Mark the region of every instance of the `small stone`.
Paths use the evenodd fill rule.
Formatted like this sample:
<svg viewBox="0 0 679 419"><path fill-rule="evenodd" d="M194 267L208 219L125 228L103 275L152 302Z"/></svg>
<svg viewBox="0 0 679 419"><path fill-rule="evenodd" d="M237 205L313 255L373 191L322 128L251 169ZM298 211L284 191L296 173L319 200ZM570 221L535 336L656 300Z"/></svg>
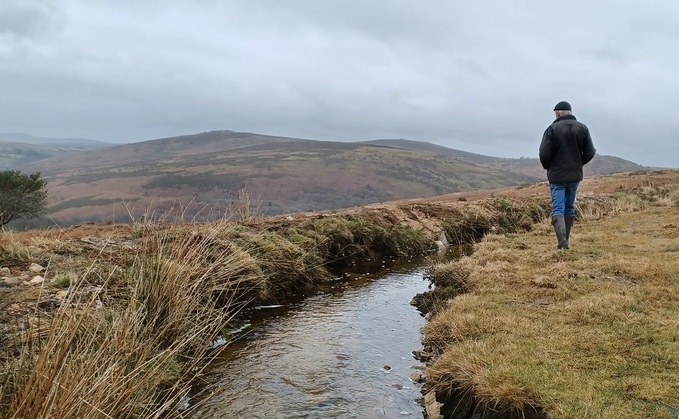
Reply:
<svg viewBox="0 0 679 419"><path fill-rule="evenodd" d="M387 365L384 365L383 369L387 371L391 370L392 369L391 366Z"/></svg>
<svg viewBox="0 0 679 419"><path fill-rule="evenodd" d="M29 268L29 271L33 273L40 273L44 271L46 269L40 265L36 263L32 263Z"/></svg>
<svg viewBox="0 0 679 419"><path fill-rule="evenodd" d="M13 312L17 312L21 310L21 306L19 304L15 303L9 306L8 311Z"/></svg>
<svg viewBox="0 0 679 419"><path fill-rule="evenodd" d="M10 277L11 278L3 278L4 280L3 282L8 285L16 285L20 283L20 281L18 278L14 278Z"/></svg>
<svg viewBox="0 0 679 419"><path fill-rule="evenodd" d="M29 281L29 284L34 285L42 284L45 280L45 278L39 275L34 277Z"/></svg>
<svg viewBox="0 0 679 419"><path fill-rule="evenodd" d="M427 362L432 358L432 354L424 350L417 350L412 352L415 358L416 359L422 362Z"/></svg>
<svg viewBox="0 0 679 419"><path fill-rule="evenodd" d="M1 268L0 269L0 276L4 276L4 277L12 275L11 274L11 272L9 268L5 267Z"/></svg>
<svg viewBox="0 0 679 419"><path fill-rule="evenodd" d="M423 383L425 380L425 375L424 373L420 371L415 371L417 372L413 372L410 376L410 380L415 383Z"/></svg>
<svg viewBox="0 0 679 419"><path fill-rule="evenodd" d="M287 215L286 220L291 221L295 220L294 219L292 216L288 216Z"/></svg>

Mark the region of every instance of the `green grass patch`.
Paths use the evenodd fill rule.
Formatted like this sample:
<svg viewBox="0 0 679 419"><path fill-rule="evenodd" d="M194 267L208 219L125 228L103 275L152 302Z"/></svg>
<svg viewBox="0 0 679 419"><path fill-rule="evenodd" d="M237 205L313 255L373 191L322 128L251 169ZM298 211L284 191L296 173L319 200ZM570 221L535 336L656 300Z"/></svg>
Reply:
<svg viewBox="0 0 679 419"><path fill-rule="evenodd" d="M609 205L615 216L585 218L574 225L570 251L557 251L551 226L547 220L537 224L527 234L487 235L471 256L436 269L434 276L444 289L457 288L465 293L440 303L425 331L425 345L438 355L428 368L427 387L448 401L447 409L469 409L477 415L493 411L503 417L597 418L674 418L679 410L679 381L675 378L679 367L679 311L679 259L665 250L677 238L667 232L679 226L679 214L669 206L640 209L638 201L623 196L621 201L612 200ZM518 226L529 213L517 209L513 202L500 200L495 204L514 217L511 226Z"/></svg>

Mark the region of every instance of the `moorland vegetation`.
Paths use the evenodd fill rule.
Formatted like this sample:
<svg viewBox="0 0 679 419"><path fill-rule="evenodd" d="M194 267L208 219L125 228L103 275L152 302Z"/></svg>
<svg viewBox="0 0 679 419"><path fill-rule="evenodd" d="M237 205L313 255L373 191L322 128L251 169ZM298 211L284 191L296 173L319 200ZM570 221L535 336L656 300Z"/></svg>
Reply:
<svg viewBox="0 0 679 419"><path fill-rule="evenodd" d="M677 266L669 263L676 249L678 171L659 171L596 177L584 182L571 252L557 252L548 225L549 204L546 184L473 192L424 199L390 202L343 210L264 217L254 215L248 196L241 196L242 206L229 217L210 222L185 221L183 214L147 218L117 225L87 225L23 232L4 232L0 238L0 310L3 365L0 375L0 417L183 417L207 394L192 394L190 388L201 379L201 370L218 351L209 348L219 335L229 340L228 329L236 313L246 305L279 302L300 289L330 278L328 266L374 255L432 254L442 233L450 243L478 242L473 255L452 266L434 266L435 292L422 297L432 315L424 340L432 354L425 388L447 408L462 393L480 414L542 412L559 418L582 412L594 416L627 410L653 414L667 413L676 404L670 393L647 391L648 380L666 380L677 362L676 339L660 333L676 326ZM594 399L594 394L614 388L603 386L627 371L621 382L629 384L619 398L630 402L622 407L614 405L615 398ZM533 353L547 358L536 358L548 373L529 376L555 382L535 382L531 388L511 374L529 370ZM585 399L567 392L559 399L560 387L582 385L590 390ZM627 357L651 364L649 375L637 376ZM566 339L562 348L538 351L544 341ZM550 325L562 323L569 333L552 335ZM657 389L671 390L677 383L658 381ZM565 374L571 359L580 375ZM583 331L577 339L569 336L574 329ZM629 325L628 333L612 333ZM620 363L606 363L609 354ZM584 363L601 352L592 365ZM572 358L559 358L563 353L573 353ZM506 352L513 358L497 358ZM605 343L613 342L611 353Z"/></svg>
<svg viewBox="0 0 679 419"><path fill-rule="evenodd" d="M577 206L578 217L570 251L556 250L554 234L548 222L537 223L530 231L519 234L488 234L475 247L473 253L457 261L435 265L430 270L437 288L421 298L432 317L424 330L424 344L434 359L428 363L426 392L430 392L431 418L675 418L679 413L679 309L679 177L668 183L649 178L647 184L629 188L622 182L613 194L583 196Z"/></svg>

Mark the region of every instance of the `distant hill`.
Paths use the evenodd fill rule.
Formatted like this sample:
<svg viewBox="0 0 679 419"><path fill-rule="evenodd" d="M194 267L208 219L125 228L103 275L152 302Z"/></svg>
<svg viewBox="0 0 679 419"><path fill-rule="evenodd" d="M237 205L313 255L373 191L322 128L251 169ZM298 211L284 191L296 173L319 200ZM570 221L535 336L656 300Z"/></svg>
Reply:
<svg viewBox="0 0 679 419"><path fill-rule="evenodd" d="M63 155L74 152L106 147L112 144L94 140L74 138L55 138L37 137L26 134L12 133L5 134L0 134L0 170L21 170L28 164L35 161L51 157Z"/></svg>
<svg viewBox="0 0 679 419"><path fill-rule="evenodd" d="M183 161L203 156L209 157L216 153L227 153L233 150L265 144L300 141L299 139L262 135L224 130L207 132L193 135L188 135L158 139L128 144L115 145L107 148L103 151L99 149L89 150L74 156L64 156L49 159L39 163L48 171L58 173L69 173L75 168L82 171L87 170L99 171L106 170L115 170L121 167L132 167L140 165L157 165L172 162L179 164Z"/></svg>
<svg viewBox="0 0 679 419"><path fill-rule="evenodd" d="M547 176L538 158L521 158L517 159L493 157L452 149L430 143L400 139L387 139L381 140L366 141L362 143L380 145L405 149L425 151L453 157L485 167L500 169L543 179ZM597 154L593 160L583 168L586 176L608 174L622 172L631 172L648 169L636 163L613 156Z"/></svg>
<svg viewBox="0 0 679 419"><path fill-rule="evenodd" d="M199 208L215 205L228 206L237 200L240 189L246 188L261 213L270 214L339 208L397 199L429 196L466 190L509 186L535 182L533 177L485 167L434 153L356 143L316 141L227 131L217 131L193 135L161 139L80 152L76 154L55 157L32 163L28 168L41 171L48 181L50 216L64 220L105 220L114 217L128 217L128 211L138 216L150 206L160 213L179 203Z"/></svg>
<svg viewBox="0 0 679 419"><path fill-rule="evenodd" d="M0 141L42 145L52 145L76 147L87 148L96 148L107 147L113 145L110 143L96 140L79 138L57 138L33 136L33 135L21 133L0 133Z"/></svg>
<svg viewBox="0 0 679 419"><path fill-rule="evenodd" d="M399 199L425 197L462 191L513 186L544 180L544 172L535 159L500 159L446 148L428 143L403 140L380 140L354 143L319 141L228 131L213 131L194 135L166 138L83 151L41 160L27 165L27 170L39 170L48 181L49 196L48 211L51 217L64 222L101 221L128 221L150 211L157 215L179 205L185 209L185 217L202 216L214 210L221 210L236 203L241 190L246 190L260 213L268 215L340 208ZM622 167L630 162L619 159Z"/></svg>

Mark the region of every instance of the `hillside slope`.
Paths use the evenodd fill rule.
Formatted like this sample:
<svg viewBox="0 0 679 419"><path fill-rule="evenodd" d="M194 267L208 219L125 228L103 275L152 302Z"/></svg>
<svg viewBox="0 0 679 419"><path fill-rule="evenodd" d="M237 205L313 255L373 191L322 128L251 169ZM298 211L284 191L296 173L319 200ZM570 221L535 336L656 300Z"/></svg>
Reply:
<svg viewBox="0 0 679 419"><path fill-rule="evenodd" d="M195 215L199 208L231 205L238 199L240 190L246 189L261 213L270 214L339 208L397 199L423 197L467 190L492 188L536 182L534 177L479 166L472 163L442 155L419 151L362 144L305 140L226 131L219 131L190 136L169 138L88 151L39 161L29 168L42 172L48 180L50 198L48 211L53 218L72 221L107 220L115 215L129 218L128 209L136 218L149 208L162 212L176 205L192 205L186 215Z"/></svg>
<svg viewBox="0 0 679 419"><path fill-rule="evenodd" d="M367 144L381 145L398 148L430 152L457 158L480 166L504 170L544 179L546 175L538 158L522 158L516 159L487 156L448 148L430 143L400 139L383 139L363 142ZM584 168L585 176L602 175L623 172L631 172L649 169L636 163L613 156L597 154L593 160Z"/></svg>
<svg viewBox="0 0 679 419"><path fill-rule="evenodd" d="M162 213L177 206L186 207L185 216L221 213L237 204L243 191L260 213L268 215L340 208L399 199L426 197L457 192L519 185L544 180L545 174L536 159L502 159L474 154L422 142L399 140L380 140L356 143L319 141L228 131L213 131L199 134L160 139L68 154L38 161L26 166L27 170L41 172L48 181L49 197L48 214L59 222L105 221L137 218L147 212ZM642 167L618 158L620 168L605 164L599 170L606 173L622 170L632 171ZM607 162L610 158L598 156L594 161Z"/></svg>
<svg viewBox="0 0 679 419"><path fill-rule="evenodd" d="M4 141L0 140L0 170L22 170L38 160L79 152L90 149L92 147L70 144L59 144L55 145L41 144L32 144Z"/></svg>
<svg viewBox="0 0 679 419"><path fill-rule="evenodd" d="M99 141L75 138L54 138L38 137L26 134L8 133L0 133L0 170L21 170L31 163L39 160L76 152L99 148L107 147L112 144Z"/></svg>

